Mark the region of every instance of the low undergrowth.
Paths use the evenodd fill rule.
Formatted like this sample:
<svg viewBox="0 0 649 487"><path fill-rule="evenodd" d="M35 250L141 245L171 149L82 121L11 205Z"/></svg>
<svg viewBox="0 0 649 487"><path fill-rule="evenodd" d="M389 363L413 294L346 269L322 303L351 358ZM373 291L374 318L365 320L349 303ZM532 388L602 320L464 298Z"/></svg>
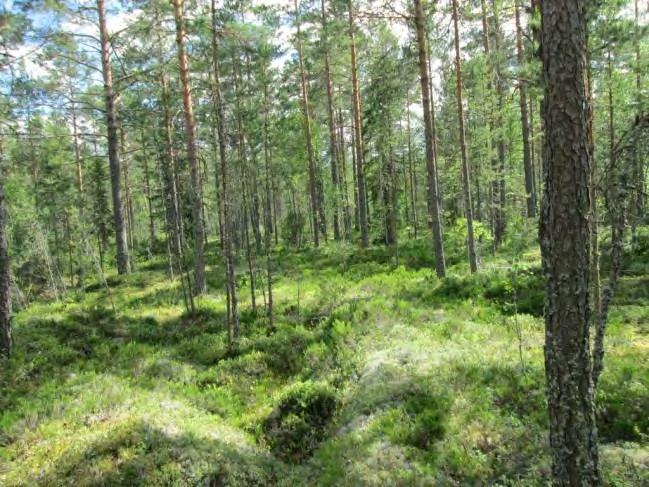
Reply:
<svg viewBox="0 0 649 487"><path fill-rule="evenodd" d="M364 251L342 243L301 251L278 250L275 261L275 328L270 331L258 294L258 310L252 310L245 279L240 279L241 333L237 354L228 353L220 268L209 272L210 293L198 300L198 313L184 314L181 290L155 262L130 276L109 279L109 287L87 285L85 291L56 302L33 304L16 315L16 355L0 369L0 485L342 485L546 485L549 475L543 360L543 282L536 250L522 252L515 265L500 256L483 259L483 272L470 277L461 258L443 282L432 272L428 239L410 241L396 252L376 246ZM640 285L647 275L637 263L633 274L624 277L611 314L605 370L596 399L604 476L610 485L640 485L649 482L649 312ZM644 253L644 239L634 247Z"/></svg>

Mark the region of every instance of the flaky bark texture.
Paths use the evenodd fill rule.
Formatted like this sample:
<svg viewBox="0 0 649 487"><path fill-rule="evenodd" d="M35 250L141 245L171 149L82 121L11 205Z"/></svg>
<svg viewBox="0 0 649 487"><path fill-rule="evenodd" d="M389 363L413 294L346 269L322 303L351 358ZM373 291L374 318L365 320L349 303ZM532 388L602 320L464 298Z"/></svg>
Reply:
<svg viewBox="0 0 649 487"><path fill-rule="evenodd" d="M584 2L579 0L545 0L542 4L542 53L545 90L544 113L545 130L544 153L545 186L540 233L544 271L547 279L545 357L552 457L552 475L554 484L564 486L593 486L601 483L598 467L597 433L595 423L589 342L589 327L591 315L589 300L592 258L590 250L591 232L589 219L590 205L589 181L592 158L590 147L590 107L586 81L587 72L586 53L586 20Z"/></svg>
<svg viewBox="0 0 649 487"><path fill-rule="evenodd" d="M174 14L176 26L176 39L185 122L188 164L190 170L192 224L194 247L195 293L200 294L206 292L204 249L205 238L202 217L202 192L196 146L196 125L193 110L192 97L189 78L189 66L184 43L185 31L183 12L184 0L173 0Z"/></svg>
<svg viewBox="0 0 649 487"><path fill-rule="evenodd" d="M104 86L105 109L107 129L107 140L113 210L114 227L116 238L117 266L119 275L129 273L129 261L126 229L122 204L121 189L121 164L118 149L118 140L115 99L113 88L112 68L110 56L110 39L107 30L105 4L104 0L97 0L98 17L100 36L102 70Z"/></svg>
<svg viewBox="0 0 649 487"><path fill-rule="evenodd" d="M5 203L4 182L4 159L1 142L0 140L0 357L10 358L12 346L11 309L10 280L9 260L7 247L6 228L7 220Z"/></svg>
<svg viewBox="0 0 649 487"><path fill-rule="evenodd" d="M445 277L446 270L440 214L437 178L437 173L430 96L430 88L428 72L428 64L424 23L424 15L421 0L414 0L414 8L418 47L420 78L424 124L428 181L428 201L429 213L433 234L433 242L436 259L436 272L439 277Z"/></svg>

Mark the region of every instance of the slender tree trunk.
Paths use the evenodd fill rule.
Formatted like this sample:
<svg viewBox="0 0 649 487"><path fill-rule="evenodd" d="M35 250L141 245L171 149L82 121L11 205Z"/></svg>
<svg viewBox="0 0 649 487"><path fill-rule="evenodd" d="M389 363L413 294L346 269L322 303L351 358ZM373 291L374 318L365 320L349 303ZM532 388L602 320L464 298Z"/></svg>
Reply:
<svg viewBox="0 0 649 487"><path fill-rule="evenodd" d="M79 201L79 209L80 215L83 215L83 210L85 202L84 199L84 184L82 159L81 150L81 145L78 133L78 126L76 104L73 98L74 95L71 78L70 81L70 97L71 101L70 108L71 111L73 144L75 157L76 178Z"/></svg>
<svg viewBox="0 0 649 487"><path fill-rule="evenodd" d="M604 354L604 341L610 305L619 276L621 270L622 252L625 225L626 221L624 211L620 202L622 189L615 188L617 181L613 182L609 181L608 201L609 205L609 213L611 217L611 264L608 281L602 297L599 293L601 292L599 281L594 282L593 293L597 292L593 304L596 320L595 336L593 343L593 382L595 391L603 368ZM615 112L613 85L613 74L612 55L610 45L607 50L607 72L608 84L607 88L608 110L609 148L609 166L613 172L617 166L616 147ZM591 184L596 182L595 175L591 172ZM598 247L593 246L593 252L598 251ZM624 186L623 181L619 186ZM594 218L596 213L592 213ZM591 231L595 232L594 227ZM595 162L593 158L593 167Z"/></svg>
<svg viewBox="0 0 649 487"><path fill-rule="evenodd" d="M352 0L348 0L348 16L352 79L352 88L354 127L354 135L356 174L356 179L358 195L358 216L361 233L361 238L362 246L366 248L369 244L369 230L367 208L367 200L364 167L363 133L361 115L361 98L358 74L358 68L353 10L353 5Z"/></svg>
<svg viewBox="0 0 649 487"><path fill-rule="evenodd" d="M192 96L189 77L189 69L188 60L185 49L185 30L183 8L184 0L172 0L176 27L176 41L184 112L188 162L190 171L190 178L191 186L190 190L192 213L192 225L194 245L194 252L195 292L200 295L206 291L204 250L204 227L202 219L202 192L199 171L196 142L196 125L193 112Z"/></svg>
<svg viewBox="0 0 649 487"><path fill-rule="evenodd" d="M632 231L633 241L635 242L637 238L637 225L641 223L645 219L646 199L646 165L644 160L636 153L634 156L634 172L633 177L634 183L637 187L635 191L632 225ZM640 24L640 14L638 0L634 0L635 36L634 42L635 58L636 80L636 102L638 107L638 112L635 119L639 120L643 116L644 106L643 102L642 79L643 72L641 64L641 56L640 43L642 32L642 28ZM649 1L646 8L649 9Z"/></svg>
<svg viewBox="0 0 649 487"><path fill-rule="evenodd" d="M473 224L473 213L471 197L471 184L468 160L464 114L463 99L463 84L462 65L459 38L459 17L458 4L457 0L453 0L454 46L455 44L456 69L457 103L460 138L460 143L465 214L467 222L467 240L469 262L471 271L473 273L477 272L477 258L475 248Z"/></svg>
<svg viewBox="0 0 649 487"><path fill-rule="evenodd" d="M120 134L120 143L121 151L124 156L122 159L124 197L127 234L129 248L132 250L129 255L130 261L129 260L130 269L134 270L133 251L135 249L134 240L134 233L133 229L134 223L134 212L132 200L132 190L129 171L130 167L129 162L126 156L127 152L125 138L125 133L123 128L120 124L119 130Z"/></svg>
<svg viewBox="0 0 649 487"><path fill-rule="evenodd" d="M311 120L309 102L309 97L301 38L301 23L299 9L298 0L294 0L295 13L297 25L297 47L299 59L302 101L304 118L304 127L306 147L307 149L311 211L312 226L314 245L319 247L319 224L318 220L319 210L319 200L317 184L317 177L315 163L315 158L312 140L312 135Z"/></svg>
<svg viewBox="0 0 649 487"><path fill-rule="evenodd" d="M248 201L247 190L247 186L250 179L248 172L247 141L247 128L244 122L244 112L241 102L243 96L242 82L239 61L233 52L232 59L232 63L234 71L234 83L236 95L237 142L237 147L239 155L240 169L240 182L242 202L242 213L241 217L242 224L241 228L243 240L245 247L246 259L248 264L252 310L256 313L256 294L254 257L251 251L249 232L249 221L253 224L252 217L249 219L250 206Z"/></svg>
<svg viewBox="0 0 649 487"><path fill-rule="evenodd" d="M533 175L533 169L530 144L530 131L527 101L527 91L525 81L519 77L519 99L523 145L523 155L527 209L527 216L530 218L535 218L537 213L537 208L536 195L534 190ZM519 66L519 70L522 70L525 63L522 36L523 38L520 15L520 0L516 0L514 7L515 13L516 35L517 60Z"/></svg>
<svg viewBox="0 0 649 487"><path fill-rule="evenodd" d="M262 250L261 220L259 191L256 150L251 150L251 160L252 164L246 167L249 176L249 180L252 187L250 190L250 211L251 223L255 239L255 245L256 255L261 254ZM246 61L245 65L246 71L246 80L250 90L255 89L252 79L252 74L250 58L250 54L246 52ZM251 149L255 146L251 142ZM322 204L321 208L325 208Z"/></svg>
<svg viewBox="0 0 649 487"><path fill-rule="evenodd" d="M436 272L439 277L444 277L446 273L446 268L444 252L438 193L436 161L432 128L429 76L427 55L423 8L420 0L414 0L415 20L418 44L420 80L422 95L422 104L424 119L424 127L426 146L426 153L428 180L428 203L430 220L433 233L433 241L436 260Z"/></svg>
<svg viewBox="0 0 649 487"><path fill-rule="evenodd" d="M430 33L427 33L426 39L427 47L428 75L429 84L431 127L431 133L433 145L433 151L435 166L434 176L435 178L435 186L437 189L437 195L439 214L443 215L443 198L441 192L441 187L439 183L438 158L438 149L437 128L436 115L435 92L433 83L432 66L432 51L430 37Z"/></svg>
<svg viewBox="0 0 649 487"><path fill-rule="evenodd" d="M113 83L110 53L110 38L107 30L105 0L97 0L98 17L100 36L102 70L104 85L105 111L106 116L108 152L112 196L114 228L116 239L117 265L119 275L129 273L129 260L126 231L121 194L121 166L118 149L118 140L115 101L115 95L113 91Z"/></svg>
<svg viewBox="0 0 649 487"><path fill-rule="evenodd" d="M352 225L348 183L347 176L346 149L346 145L344 129L344 120L342 112L342 109L338 108L338 141L339 147L338 151L340 166L338 173L340 181L339 182L339 187L342 192L342 197L344 202L343 209L344 235L347 240L350 238Z"/></svg>
<svg viewBox="0 0 649 487"><path fill-rule="evenodd" d="M247 171L245 171L246 165L244 162L241 166L242 190L243 214L244 240L249 273L251 301L251 305L253 313L256 313L257 309L256 300L256 284L255 275L256 265L251 247L249 233L249 221L252 224L251 218L249 219L249 205L246 188L246 181L248 178ZM242 147L241 151L245 151L245 147Z"/></svg>
<svg viewBox="0 0 649 487"><path fill-rule="evenodd" d="M156 234L155 221L153 207L153 201L150 177L148 156L144 134L144 127L141 127L141 140L143 160L143 165L145 181L145 195L147 203L147 208L149 223L149 233L150 245L154 245L156 238Z"/></svg>
<svg viewBox="0 0 649 487"><path fill-rule="evenodd" d="M186 311L194 313L195 309L193 295L191 291L191 280L186 271L183 243L182 208L179 192L178 173L174 149L173 138L172 118L170 106L170 99L167 79L163 66L160 71L161 103L163 110L164 147L162 161L162 168L165 191L165 206L168 232L175 263L180 277L184 303ZM162 40L158 36L158 44L160 51L162 50ZM162 51L158 54L160 61L162 58Z"/></svg>
<svg viewBox="0 0 649 487"><path fill-rule="evenodd" d="M530 96L529 105L530 139L530 148L532 176L532 185L534 196L535 201L538 202L538 175L537 168L538 170L538 165L536 157L535 138L535 132L534 101Z"/></svg>
<svg viewBox="0 0 649 487"><path fill-rule="evenodd" d="M330 65L330 53L327 17L325 7L325 0L321 0L322 41L324 48L324 65L327 101L327 117L329 132L329 152L332 184L334 189L333 208L333 217L334 239L341 240L339 205L341 197L340 190L340 179L338 173L338 154L337 137L335 123L333 96L333 83Z"/></svg>
<svg viewBox="0 0 649 487"><path fill-rule="evenodd" d="M269 322L269 329L274 330L273 298L272 277L272 228L271 195L270 144L269 136L270 128L270 112L268 86L268 81L265 66L264 67L263 77L264 89L264 107L263 138L264 155L265 185L266 200L264 208L264 217L265 215L264 229L266 260L267 288L268 295L267 310L267 315Z"/></svg>
<svg viewBox="0 0 649 487"><path fill-rule="evenodd" d="M499 233L502 225L501 221L503 217L499 197L499 162L497 157L498 149L498 144L497 140L494 136L495 128L494 129L493 108L491 104L489 106L489 121L490 147L493 152L490 157L492 172L492 180L490 186L490 216L492 233L494 237L493 242L494 252L499 246L503 236ZM488 78L487 83L487 90L489 94L496 91L494 88L498 82L492 56L489 38L489 26L487 14L486 0L481 0L482 28L482 32L483 48L487 61Z"/></svg>
<svg viewBox="0 0 649 487"><path fill-rule="evenodd" d="M386 222L386 244L389 246L396 247L397 243L397 202L396 179L396 171L393 148L390 143L388 150L387 159L387 171L386 196L387 207Z"/></svg>
<svg viewBox="0 0 649 487"><path fill-rule="evenodd" d="M85 199L85 192L83 172L83 161L81 151L81 144L78 132L78 125L76 105L74 98L72 79L70 76L69 81L70 106L72 126L72 132L75 161L77 190L78 192L78 200L77 200L80 230L82 233L85 242L85 222L84 211L86 202ZM84 268L83 249L80 247L79 256L79 284L81 285L85 273Z"/></svg>
<svg viewBox="0 0 649 487"><path fill-rule="evenodd" d="M506 228L506 219L505 215L506 199L505 169L506 151L502 114L504 110L505 90L505 85L502 74L501 45L502 34L499 19L499 0L493 0L494 24L494 44L495 52L498 57L494 64L495 83L497 102L497 110L495 126L497 127L497 155L496 180L493 186L498 197L496 205L496 221L494 237L495 245L499 246L504 236Z"/></svg>
<svg viewBox="0 0 649 487"><path fill-rule="evenodd" d="M5 175L4 166L4 153L2 145L2 140L0 140L0 357L10 358L13 345L12 335L11 314L10 270L6 231L7 229L7 217L4 188Z"/></svg>
<svg viewBox="0 0 649 487"><path fill-rule="evenodd" d="M622 268L624 233L626 222L625 215L623 209L617 207L620 203L611 198L609 211L610 209L612 215L611 228L611 267L609 271L609 277L601 302L601 307L596 317L596 325L595 336L593 346L593 360L592 377L594 390L596 390L604 367L604 357L605 353L604 342L607 328L609 311Z"/></svg>
<svg viewBox="0 0 649 487"><path fill-rule="evenodd" d="M360 231L360 208L358 187L357 178L357 160L355 124L355 120L352 120L352 130L351 139L352 151L351 149L352 157L352 179L353 185L354 207L354 227L356 231ZM352 96L352 105L354 104L354 100Z"/></svg>
<svg viewBox="0 0 649 487"><path fill-rule="evenodd" d="M591 276L591 299L592 313L597 317L601 317L601 304L600 258L599 241L599 222L597 202L597 167L595 153L594 128L594 110L591 110L589 122L589 146L592 160L590 174L590 204L591 206L589 216L591 228L591 249L593 262ZM589 100L592 107L593 101L592 72L590 58L590 54L589 37L587 32L587 38L586 43L589 48L587 62L587 91Z"/></svg>
<svg viewBox="0 0 649 487"><path fill-rule="evenodd" d="M547 278L546 329L545 357L552 457L552 477L555 485L576 486L589 486L601 484L598 462L597 432L595 422L590 350L589 346L591 257L591 226L587 216L591 210L589 189L592 158L590 147L590 106L587 87L586 40L587 23L584 2L580 0L543 0L542 5L542 50L545 97L543 113L545 125L544 160L545 185L540 233L544 272Z"/></svg>
<svg viewBox="0 0 649 487"><path fill-rule="evenodd" d="M229 350L233 351L237 345L239 329L238 303L231 234L232 227L230 220L230 197L227 164L227 158L224 108L222 100L220 78L219 47L218 41L216 9L215 0L211 1L212 28L212 58L214 74L214 85L217 117L216 119L220 159L220 169L222 202L223 240L224 258L226 270L226 291L228 307L228 317L227 321Z"/></svg>
<svg viewBox="0 0 649 487"><path fill-rule="evenodd" d="M418 212L417 214L418 205L417 178L414 166L413 150L411 124L411 118L409 92L409 90L406 95L406 101L407 105L406 109L407 123L406 129L407 133L408 167L410 195L412 222L414 233L414 237L417 238L418 234Z"/></svg>

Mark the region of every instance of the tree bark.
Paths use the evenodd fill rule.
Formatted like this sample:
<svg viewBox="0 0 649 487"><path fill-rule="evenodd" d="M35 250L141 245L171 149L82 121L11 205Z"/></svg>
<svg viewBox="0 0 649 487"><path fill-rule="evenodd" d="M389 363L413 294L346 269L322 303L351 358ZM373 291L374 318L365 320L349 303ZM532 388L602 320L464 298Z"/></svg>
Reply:
<svg viewBox="0 0 649 487"><path fill-rule="evenodd" d="M361 99L358 75L358 69L355 34L355 27L353 15L353 5L352 0L348 0L348 19L350 43L350 48L352 79L352 94L354 125L354 138L356 181L358 197L357 207L362 246L366 248L369 244L369 230L367 210L367 200L364 169L363 133L361 115Z"/></svg>
<svg viewBox="0 0 649 487"><path fill-rule="evenodd" d="M339 184L342 194L342 198L344 202L343 207L343 222L345 239L349 239L351 234L352 219L349 198L349 193L347 175L346 152L346 145L344 127L344 120L341 107L338 110L338 138L339 149L338 151L340 166L338 173L339 179Z"/></svg>
<svg viewBox="0 0 649 487"><path fill-rule="evenodd" d="M463 83L462 66L459 39L459 12L457 0L453 0L454 44L455 48L456 68L457 104L460 138L460 145L462 169L463 189L465 212L467 223L467 243L470 268L472 273L477 272L477 259L475 247L473 223L473 211L471 197L471 184L468 160L466 138L463 101Z"/></svg>
<svg viewBox="0 0 649 487"><path fill-rule="evenodd" d="M212 28L212 57L214 76L214 87L217 118L216 117L220 162L220 169L222 204L221 206L223 226L223 250L226 273L226 291L228 306L227 320L228 338L228 346L231 352L237 346L239 327L238 303L231 233L232 227L230 219L230 196L227 163L227 154L225 124L225 115L221 93L220 74L219 51L215 0L211 1Z"/></svg>
<svg viewBox="0 0 649 487"><path fill-rule="evenodd" d="M184 0L172 0L174 9L174 15L176 27L176 39L183 103L187 149L187 155L190 172L190 196L192 216L192 226L194 245L194 291L199 295L206 291L204 249L204 227L202 219L202 192L197 155L196 140L196 125L193 110L192 96L189 77L189 66L185 46L185 30L183 8Z"/></svg>
<svg viewBox="0 0 649 487"><path fill-rule="evenodd" d="M115 100L110 53L110 38L107 30L105 0L97 0L98 18L100 37L102 70L104 86L105 109L107 128L107 139L113 209L114 228L116 239L116 253L118 274L125 274L129 272L129 260L126 229L123 210L121 192L121 166L118 149L118 139Z"/></svg>
<svg viewBox="0 0 649 487"><path fill-rule="evenodd" d="M418 235L418 193L417 189L418 185L418 180L414 165L413 150L411 126L411 117L409 91L406 91L406 123L408 159L408 174L410 194L411 212L414 234L416 239Z"/></svg>
<svg viewBox="0 0 649 487"><path fill-rule="evenodd" d="M151 246L155 244L156 235L155 221L153 207L153 198L150 177L148 155L146 148L146 143L144 135L144 127L141 127L141 141L143 160L143 166L145 182L144 183L145 195L147 203L147 208L149 223L149 238Z"/></svg>
<svg viewBox="0 0 649 487"><path fill-rule="evenodd" d="M271 174L270 163L271 163L269 134L270 130L270 115L269 84L266 72L266 66L262 74L263 82L264 106L263 133L264 161L265 177L265 187L266 199L264 207L264 229L266 260L267 287L268 295L267 309L268 325L270 330L274 329L273 295L272 264L272 230L271 195Z"/></svg>
<svg viewBox="0 0 649 487"><path fill-rule="evenodd" d="M324 65L327 102L327 118L329 133L329 152L332 184L334 188L333 209L333 217L334 239L341 240L340 217L340 213L339 209L341 200L340 183L338 163L337 137L335 125L333 94L333 85L332 74L330 64L330 54L327 16L325 8L325 0L321 0L322 43L324 48Z"/></svg>
<svg viewBox="0 0 649 487"><path fill-rule="evenodd" d="M494 45L496 53L498 57L494 64L495 83L497 102L496 126L498 129L497 143L497 157L496 180L494 183L494 188L498 196L496 216L497 214L494 236L496 247L501 243L505 233L507 223L505 214L506 200L505 167L506 149L503 131L502 114L504 110L505 88L502 74L501 59L501 55L500 51L502 34L499 21L498 0L493 0L494 23L495 39Z"/></svg>
<svg viewBox="0 0 649 487"><path fill-rule="evenodd" d="M632 223L632 233L634 244L637 239L637 225L641 224L646 217L646 163L637 153L634 157L634 172L633 176L636 186L634 197L634 203ZM643 72L641 64L641 54L640 43L642 32L642 27L640 23L640 13L638 0L634 0L634 10L635 32L634 47L635 53L636 87L636 102L639 108L635 118L638 120L642 118L644 109L642 84ZM649 10L649 2L647 7Z"/></svg>
<svg viewBox="0 0 649 487"><path fill-rule="evenodd" d="M69 79L70 100L70 107L72 127L73 146L75 157L76 179L79 201L79 212L82 217L83 211L85 205L84 192L84 184L82 159L81 150L81 144L78 133L78 128L76 104L73 91L72 78Z"/></svg>
<svg viewBox="0 0 649 487"><path fill-rule="evenodd" d="M424 15L421 0L414 0L415 18L415 24L417 33L420 79L424 120L424 128L426 148L426 154L428 181L428 193L429 213L433 235L433 242L436 259L435 260L436 272L438 277L445 277L446 269L440 213L437 180L437 171L431 113L430 92L426 39L424 28Z"/></svg>
<svg viewBox="0 0 649 487"><path fill-rule="evenodd" d="M591 257L590 198L590 168L593 161L590 146L590 106L587 87L586 42L587 23L584 2L580 0L544 0L542 4L542 52L545 93L543 112L545 127L544 152L544 170L545 184L540 232L543 266L547 281L545 358L552 458L552 477L555 485L576 486L599 485L601 481L598 465L598 451L594 409L590 351L589 346Z"/></svg>
<svg viewBox="0 0 649 487"><path fill-rule="evenodd" d="M387 169L386 200L387 204L386 213L386 244L389 246L396 247L397 243L397 200L396 177L396 172L395 157L393 149L390 143L388 150L387 159Z"/></svg>
<svg viewBox="0 0 649 487"><path fill-rule="evenodd" d="M501 231L504 217L499 195L500 189L499 179L500 167L498 156L498 139L493 136L495 131L493 107L490 105L489 123L490 145L492 152L490 156L492 172L492 179L490 185L490 214L491 226L493 237L493 247L494 251L499 247L502 240L502 235ZM482 30L483 49L486 57L488 74L487 89L489 93L495 92L500 106L501 93L497 86L500 82L492 55L489 37L490 33L487 12L486 0L481 0ZM500 109L497 116L500 117ZM499 125L498 130L502 129Z"/></svg>
<svg viewBox="0 0 649 487"><path fill-rule="evenodd" d="M313 238L314 244L317 248L319 245L319 200L317 184L317 179L315 163L315 158L312 140L312 133L308 91L301 36L301 23L299 9L298 0L294 0L295 13L297 25L297 39L296 39L299 61L302 100L304 120L304 132L307 151L308 162L309 184Z"/></svg>
<svg viewBox="0 0 649 487"><path fill-rule="evenodd" d="M523 146L523 157L525 181L527 212L528 218L535 218L537 214L537 204L534 183L533 164L531 155L530 138L530 129L527 100L527 91L525 81L519 76L518 84L519 92L519 99ZM525 62L522 38L523 37L521 24L519 0L517 0L514 5L516 30L516 39L517 59L520 71L522 70Z"/></svg>
<svg viewBox="0 0 649 487"><path fill-rule="evenodd" d="M125 132L122 125L119 125L120 143L121 151L123 155L121 167L122 166L124 195L125 211L128 244L130 249L135 249L133 229L134 223L134 212L132 200L132 191L129 168L129 162L126 156L127 152L125 137ZM134 270L133 253L132 251L129 255L129 260L130 270Z"/></svg>
<svg viewBox="0 0 649 487"><path fill-rule="evenodd" d="M0 142L0 357L10 358L13 347L11 317L10 272L6 230L7 222L4 187L5 176L4 167L4 154L1 139Z"/></svg>

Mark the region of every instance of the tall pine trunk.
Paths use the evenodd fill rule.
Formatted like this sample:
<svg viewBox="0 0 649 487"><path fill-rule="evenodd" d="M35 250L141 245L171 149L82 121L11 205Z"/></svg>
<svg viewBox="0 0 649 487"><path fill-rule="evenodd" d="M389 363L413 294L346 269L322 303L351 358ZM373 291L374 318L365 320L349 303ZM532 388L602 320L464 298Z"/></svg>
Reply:
<svg viewBox="0 0 649 487"><path fill-rule="evenodd" d="M330 64L331 60L329 42L327 15L325 8L325 0L321 0L322 43L324 50L324 65L327 102L327 118L329 133L329 152L332 184L334 189L333 208L333 217L334 239L341 240L340 217L340 210L339 212L341 198L340 183L338 163L338 152L337 137L335 125L333 89L333 82Z"/></svg>
<svg viewBox="0 0 649 487"><path fill-rule="evenodd" d="M105 0L97 0L98 18L100 37L101 57L104 86L105 110L107 129L107 140L113 210L114 229L116 238L116 253L118 274L125 274L129 272L129 260L126 229L122 204L121 187L121 166L119 154L116 113L112 69L110 54L111 43L107 29L105 4Z"/></svg>
<svg viewBox="0 0 649 487"><path fill-rule="evenodd" d="M273 225L271 207L271 170L270 165L271 161L269 133L270 131L270 115L269 82L267 75L266 67L264 66L263 77L264 110L263 129L263 139L265 182L265 190L266 198L264 208L264 230L266 261L267 287L268 296L267 311L269 330L274 330L273 297L272 262L272 231Z"/></svg>
<svg viewBox="0 0 649 487"><path fill-rule="evenodd" d="M550 428L550 444L552 452L552 477L555 485L576 486L599 485L597 432L595 421L589 340L590 310L591 251L590 204L590 172L593 161L590 146L590 104L587 87L586 38L587 24L584 0L543 0L542 5L542 52L545 93L543 112L545 127L544 152L544 173L545 183L540 232L543 266L547 281L545 361Z"/></svg>
<svg viewBox="0 0 649 487"><path fill-rule="evenodd" d="M499 20L499 12L498 5L500 0L493 0L492 4L494 16L494 46L496 55L498 56L494 63L495 86L497 101L497 109L495 125L498 129L496 144L497 150L497 159L496 176L493 185L494 190L498 198L496 204L497 209L494 236L495 245L498 246L502 240L506 229L506 220L505 209L507 200L506 195L505 172L506 147L505 142L502 113L504 112L505 98L505 85L502 72L502 64L501 45L502 33Z"/></svg>
<svg viewBox="0 0 649 487"><path fill-rule="evenodd" d="M428 201L429 215L433 233L433 242L436 259L435 258L436 272L439 277L445 277L446 270L440 214L437 178L437 171L431 111L429 76L423 8L420 0L414 0L416 30L417 34L422 105L424 118L424 125L428 182ZM408 122L410 120L408 111Z"/></svg>
<svg viewBox="0 0 649 487"><path fill-rule="evenodd" d="M350 42L351 69L352 75L352 96L354 127L354 145L356 184L358 197L357 202L358 221L361 233L361 240L363 248L369 246L369 230L367 208L367 197L366 192L363 141L363 134L361 114L361 98L358 74L358 66L355 33L355 27L353 15L353 5L352 0L348 0L348 22Z"/></svg>
<svg viewBox="0 0 649 487"><path fill-rule="evenodd" d="M304 133L307 151L310 199L313 237L314 245L319 247L319 223L320 199L318 193L318 186L312 137L311 118L310 114L309 97L302 45L301 32L301 24L298 1L299 0L295 0L294 3L297 26L297 46L299 61L302 100L304 121Z"/></svg>
<svg viewBox="0 0 649 487"><path fill-rule="evenodd" d="M495 131L493 107L490 103L489 108L490 111L488 125L491 151L494 151L490 154L492 173L492 177L489 190L490 200L490 217L492 233L494 237L493 242L494 251L498 248L502 239L502 235L500 231L502 227L503 209L500 205L499 192L500 187L499 182L499 175L500 169L498 157L498 144L497 140L494 136ZM486 0L481 0L482 30L483 49L487 60L487 90L490 96L494 92L499 99L499 90L494 88L498 82L489 37L490 33L487 12Z"/></svg>
<svg viewBox="0 0 649 487"><path fill-rule="evenodd" d="M10 282L10 273L6 231L7 221L4 187L5 174L4 169L4 154L2 146L2 142L0 139L0 357L10 358L12 350L11 305Z"/></svg>
<svg viewBox="0 0 649 487"><path fill-rule="evenodd" d="M190 172L190 196L192 219L192 228L194 244L194 271L195 275L194 290L198 295L206 292L204 249L205 239L202 215L202 193L197 154L196 139L196 125L193 110L192 96L189 77L189 66L185 46L185 27L183 9L184 0L173 0L174 14L176 29L176 39L185 123L187 155Z"/></svg>
<svg viewBox="0 0 649 487"><path fill-rule="evenodd" d="M465 211L465 215L467 222L467 245L470 269L473 274L477 271L477 259L475 245L473 223L473 211L471 197L471 183L467 151L466 134L463 101L463 82L462 65L459 38L459 12L457 0L453 0L454 45L455 49L456 73L456 88L457 104L459 127L463 191Z"/></svg>
<svg viewBox="0 0 649 487"><path fill-rule="evenodd" d="M519 100L523 148L523 159L527 209L527 216L530 218L535 218L537 214L537 207L536 194L534 186L534 177L533 164L531 152L530 133L530 125L528 112L527 93L526 82L519 76L518 84L519 92ZM519 70L523 69L525 62L522 37L523 38L521 23L519 0L516 0L514 7L515 13L516 37L516 42L517 58Z"/></svg>
<svg viewBox="0 0 649 487"><path fill-rule="evenodd" d="M239 329L238 303L232 243L231 206L227 164L227 154L225 124L225 115L222 98L220 79L219 46L218 41L215 0L211 1L212 28L212 57L214 76L214 91L217 115L216 119L220 159L221 205L223 228L223 239L222 243L226 276L227 313L228 345L230 351L234 350L237 345Z"/></svg>

